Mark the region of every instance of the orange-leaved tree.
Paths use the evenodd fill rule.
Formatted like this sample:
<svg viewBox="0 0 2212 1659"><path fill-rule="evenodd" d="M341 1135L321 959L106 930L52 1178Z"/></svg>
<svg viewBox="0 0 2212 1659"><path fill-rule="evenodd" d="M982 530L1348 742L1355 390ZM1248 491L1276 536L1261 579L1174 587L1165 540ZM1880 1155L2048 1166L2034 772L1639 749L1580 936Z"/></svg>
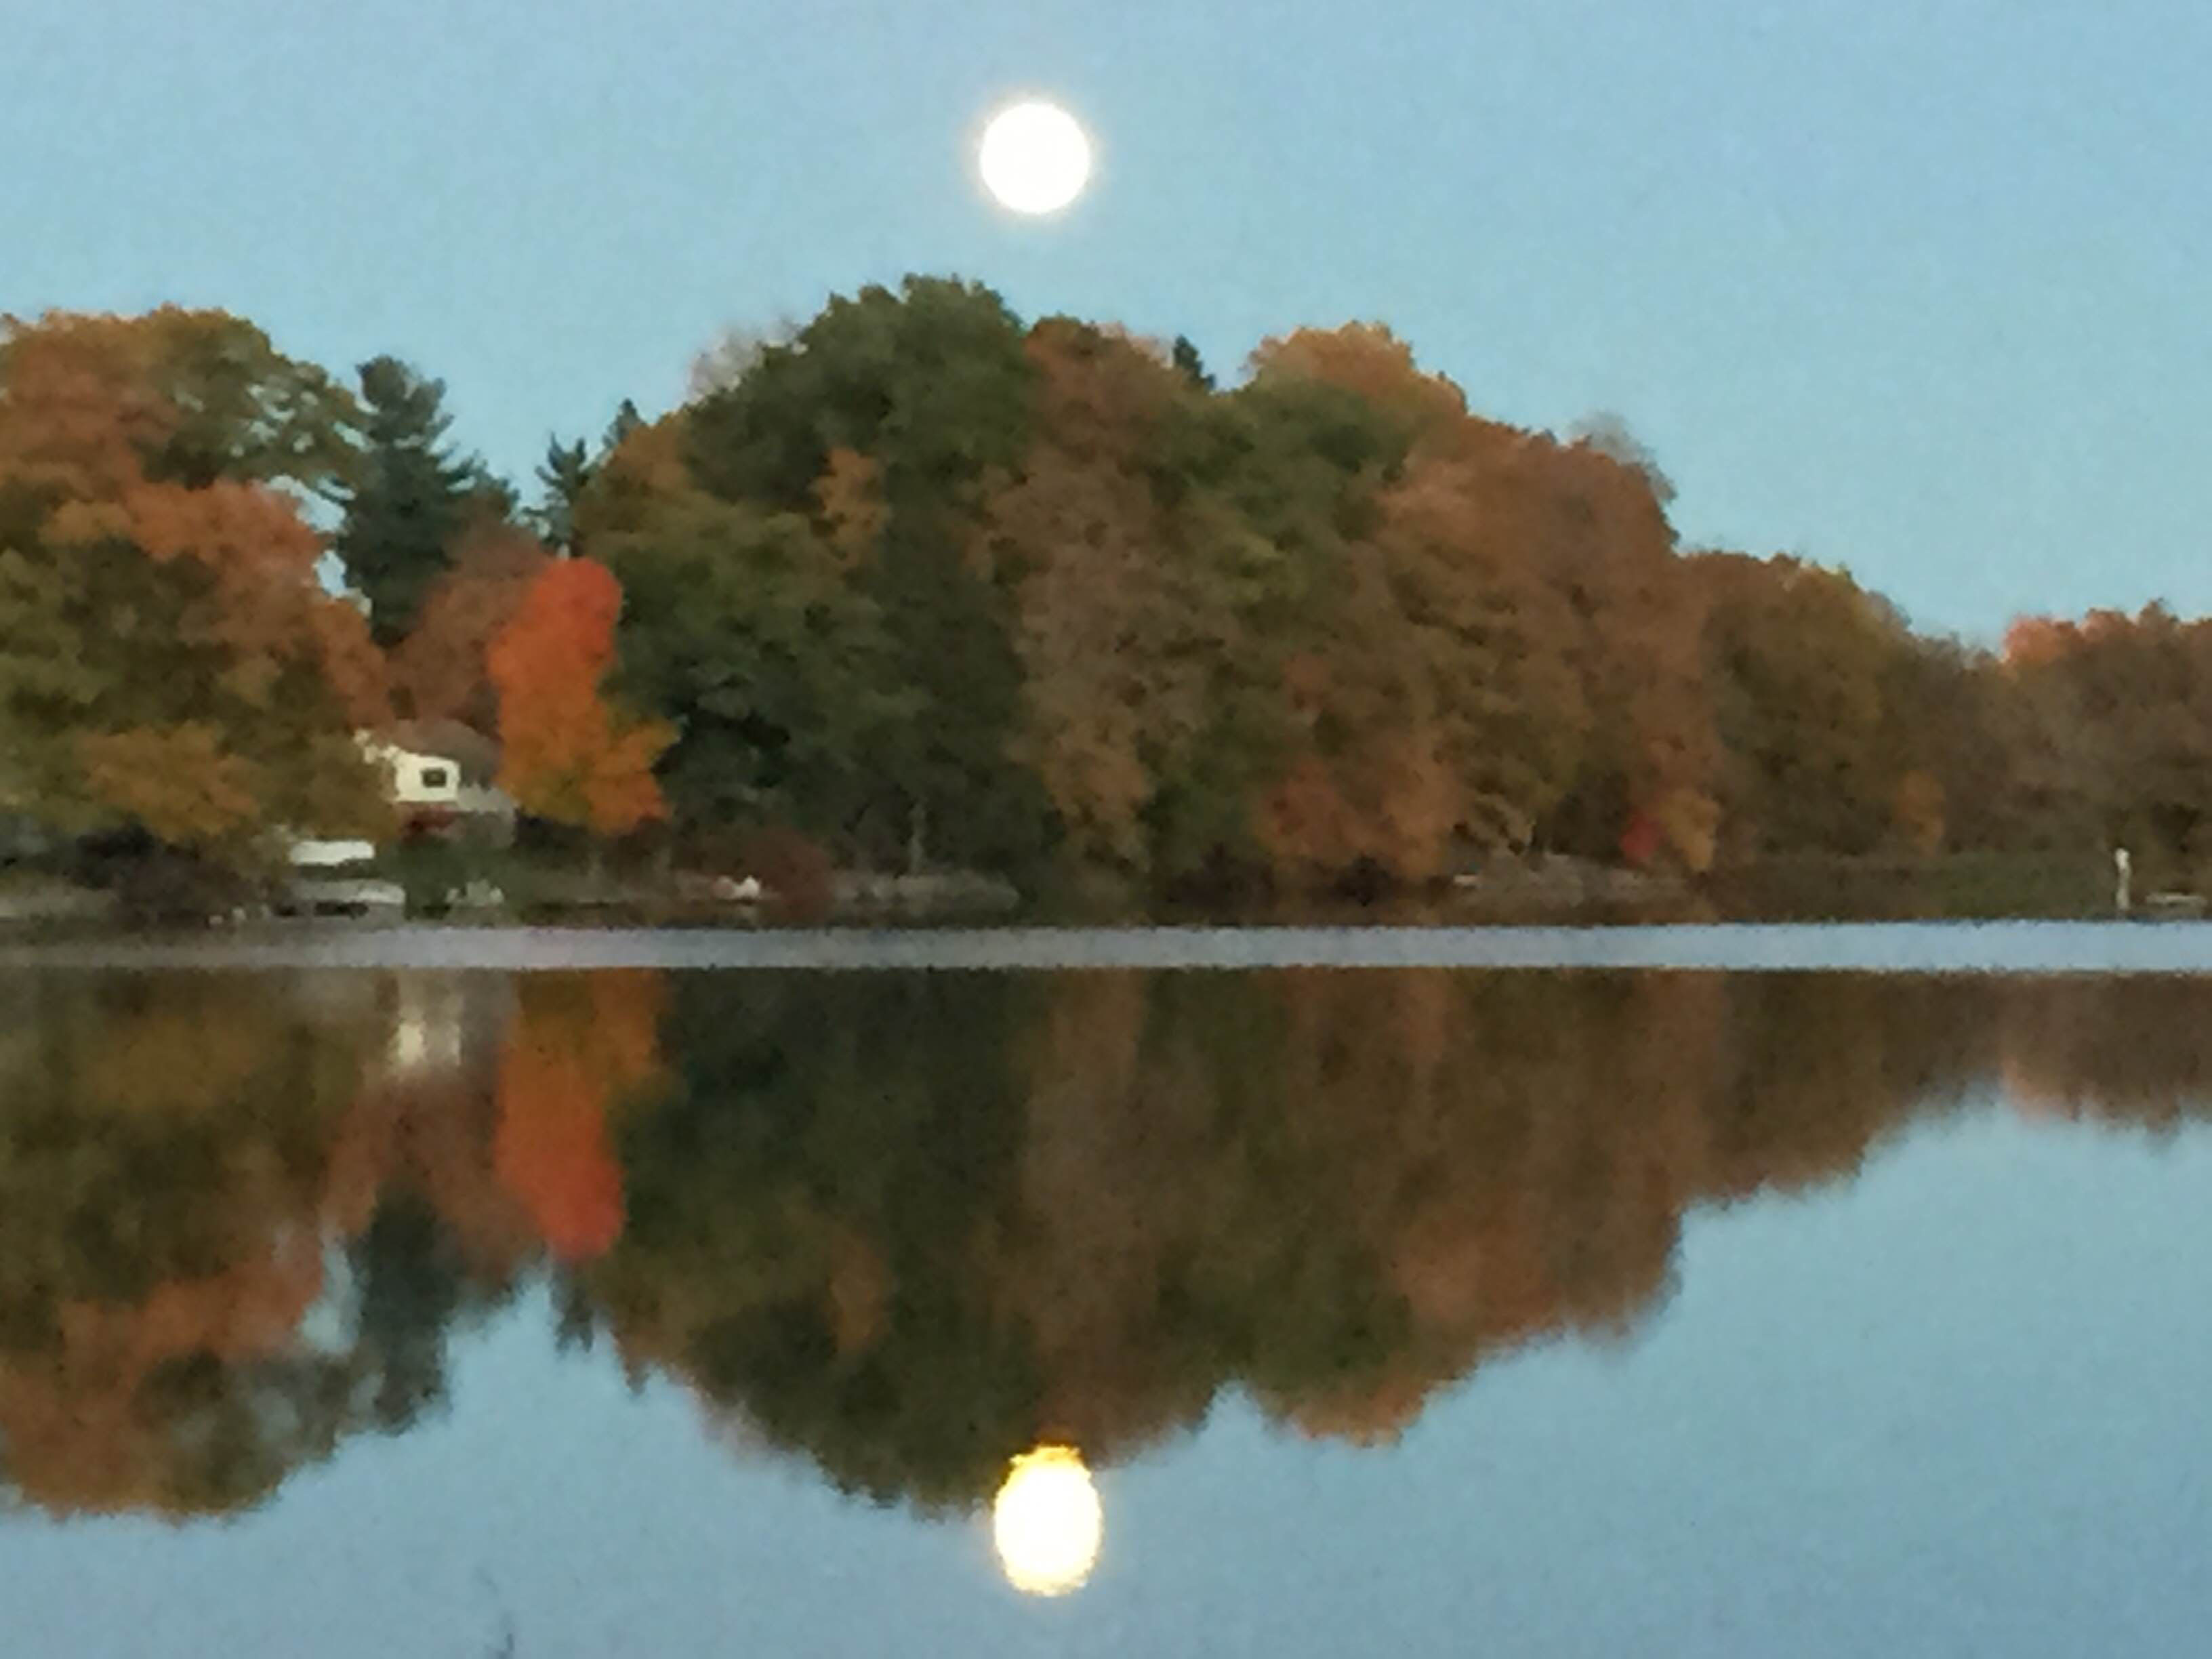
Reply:
<svg viewBox="0 0 2212 1659"><path fill-rule="evenodd" d="M487 662L498 694L504 755L500 783L524 812L607 836L621 836L667 813L653 766L674 736L664 723L629 720L616 713L602 694L600 684L613 659L615 628L623 606L620 585L604 565L574 558L551 564L535 580L514 617L492 645Z"/></svg>

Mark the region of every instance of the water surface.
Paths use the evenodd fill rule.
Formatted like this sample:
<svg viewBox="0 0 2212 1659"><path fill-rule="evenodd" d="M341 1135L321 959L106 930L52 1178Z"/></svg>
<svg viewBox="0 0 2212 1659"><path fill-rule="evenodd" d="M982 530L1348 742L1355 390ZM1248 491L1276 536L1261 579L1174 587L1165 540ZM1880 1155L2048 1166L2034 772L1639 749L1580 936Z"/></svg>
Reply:
<svg viewBox="0 0 2212 1659"><path fill-rule="evenodd" d="M111 968L51 955L0 966L0 1628L10 1656L810 1654L2176 1654L2211 1623L2212 1440L2201 1427L2212 1358L2212 981L2184 977L1365 969L1001 971ZM1018 1458L1060 1446L1091 1471L1103 1528L1091 1562L1079 1504L1054 1499L994 1538L993 1503Z"/></svg>
<svg viewBox="0 0 2212 1659"><path fill-rule="evenodd" d="M149 939L105 933L54 942L0 941L0 969L186 968L407 968L532 971L584 969L1054 971L1069 970L1249 970L1277 969L1552 969L2031 974L2212 974L2212 922L2107 923L2011 921L1983 923L1714 924L1590 927L1310 927L641 929L293 925Z"/></svg>

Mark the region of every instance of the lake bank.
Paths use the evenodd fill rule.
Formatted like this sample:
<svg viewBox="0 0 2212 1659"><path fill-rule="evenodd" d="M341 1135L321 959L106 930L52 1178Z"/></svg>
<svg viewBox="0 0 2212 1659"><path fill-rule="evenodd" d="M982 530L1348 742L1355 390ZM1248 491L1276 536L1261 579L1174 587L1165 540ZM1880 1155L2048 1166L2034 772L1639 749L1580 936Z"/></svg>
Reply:
<svg viewBox="0 0 2212 1659"><path fill-rule="evenodd" d="M463 921L483 926L781 929L794 926L1287 927L1573 927L1811 923L2104 921L2114 916L2111 871L2098 856L1960 854L1937 859L1793 855L1723 866L1698 877L1654 873L1553 856L1503 861L1428 889L1369 894L1260 895L1206 902L1164 900L1127 887L1082 883L1028 894L1005 879L965 871L897 875L864 872L826 872L817 890L795 898L739 875L660 871L590 871L510 855L462 860L438 854L380 860L374 873L405 895L405 910L378 917L380 925L413 926ZM0 933L109 927L128 935L146 920L116 889L94 888L55 874L19 871L0 882ZM267 894L241 892L240 904L183 908L164 919L171 925L230 924L266 914Z"/></svg>

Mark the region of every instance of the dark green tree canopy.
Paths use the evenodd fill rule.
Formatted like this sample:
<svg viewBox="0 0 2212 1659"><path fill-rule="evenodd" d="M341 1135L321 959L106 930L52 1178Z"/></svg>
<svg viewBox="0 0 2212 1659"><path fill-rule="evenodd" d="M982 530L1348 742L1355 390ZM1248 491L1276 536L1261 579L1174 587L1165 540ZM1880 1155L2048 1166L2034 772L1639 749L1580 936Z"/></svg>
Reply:
<svg viewBox="0 0 2212 1659"><path fill-rule="evenodd" d="M764 346L753 367L738 383L711 394L691 411L690 460L701 483L716 495L803 508L833 449L854 450L878 462L889 495L945 500L957 495L989 470L1017 465L1026 440L1030 373L1019 324L994 292L952 279L908 277L897 292L872 286L853 299L837 298L790 343Z"/></svg>

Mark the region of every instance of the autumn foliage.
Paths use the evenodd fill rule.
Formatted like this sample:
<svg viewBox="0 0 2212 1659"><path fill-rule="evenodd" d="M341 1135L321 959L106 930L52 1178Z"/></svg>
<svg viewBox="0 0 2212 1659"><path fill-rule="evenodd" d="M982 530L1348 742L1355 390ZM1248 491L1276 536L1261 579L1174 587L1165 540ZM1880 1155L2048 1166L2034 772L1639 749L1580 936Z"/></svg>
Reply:
<svg viewBox="0 0 2212 1659"><path fill-rule="evenodd" d="M552 564L532 584L518 611L491 647L487 660L497 690L504 754L500 783L525 811L604 836L619 836L665 815L666 807L652 768L672 735L658 722L628 720L618 715L602 694L601 682L613 661L615 630L623 604L620 586L604 565L577 558Z"/></svg>
<svg viewBox="0 0 2212 1659"><path fill-rule="evenodd" d="M512 526L475 526L455 547L452 568L429 587L417 624L390 654L393 697L413 720L459 721L489 735L499 729L498 693L489 678L489 654L493 643L518 614L533 584L551 562L550 554L535 538Z"/></svg>
<svg viewBox="0 0 2212 1659"><path fill-rule="evenodd" d="M781 814L853 864L961 862L1031 871L1045 858L1157 888L1436 883L1480 859L1540 847L1611 859L1633 822L1649 826L1654 861L1695 870L1711 860L1720 754L1702 664L1703 601L1665 515L1660 483L1627 441L1565 441L1488 421L1381 325L1299 330L1260 346L1244 385L1218 391L1194 355L1064 317L1024 328L988 289L919 277L835 302L793 339L768 344L611 460L581 508L635 602L623 625L626 684L680 732L663 770L679 823Z"/></svg>
<svg viewBox="0 0 2212 1659"><path fill-rule="evenodd" d="M228 862L265 856L277 830L375 833L382 803L352 737L402 717L463 724L504 745L502 782L526 813L606 838L665 817L685 852L708 860L766 834L811 849L796 885L822 890L821 869L987 868L1030 884L1204 894L1430 886L1506 860L1560 854L1691 878L1788 858L1923 861L1960 852L2104 859L2125 843L2157 884L2212 882L2212 656L2206 625L2150 609L2016 622L1997 650L1923 635L1844 569L1679 544L1670 480L1616 416L1548 433L1491 420L1381 322L1293 329L1261 342L1234 382L1208 374L1195 349L1062 316L1027 324L980 284L915 276L834 301L801 330L746 341L677 409L647 422L626 404L601 442L556 441L531 509L449 438L443 384L388 357L359 366L357 396L234 316L169 307L134 318L53 315L0 327L0 807L69 835L125 828Z"/></svg>
<svg viewBox="0 0 2212 1659"><path fill-rule="evenodd" d="M256 329L223 314L167 309L135 319L58 315L0 326L0 800L18 793L64 829L132 823L183 848L240 857L264 830L286 825L335 833L376 821L377 790L349 735L386 715L383 667L357 612L328 592L317 576L324 544L302 506L342 465L345 398L317 371L278 356Z"/></svg>

